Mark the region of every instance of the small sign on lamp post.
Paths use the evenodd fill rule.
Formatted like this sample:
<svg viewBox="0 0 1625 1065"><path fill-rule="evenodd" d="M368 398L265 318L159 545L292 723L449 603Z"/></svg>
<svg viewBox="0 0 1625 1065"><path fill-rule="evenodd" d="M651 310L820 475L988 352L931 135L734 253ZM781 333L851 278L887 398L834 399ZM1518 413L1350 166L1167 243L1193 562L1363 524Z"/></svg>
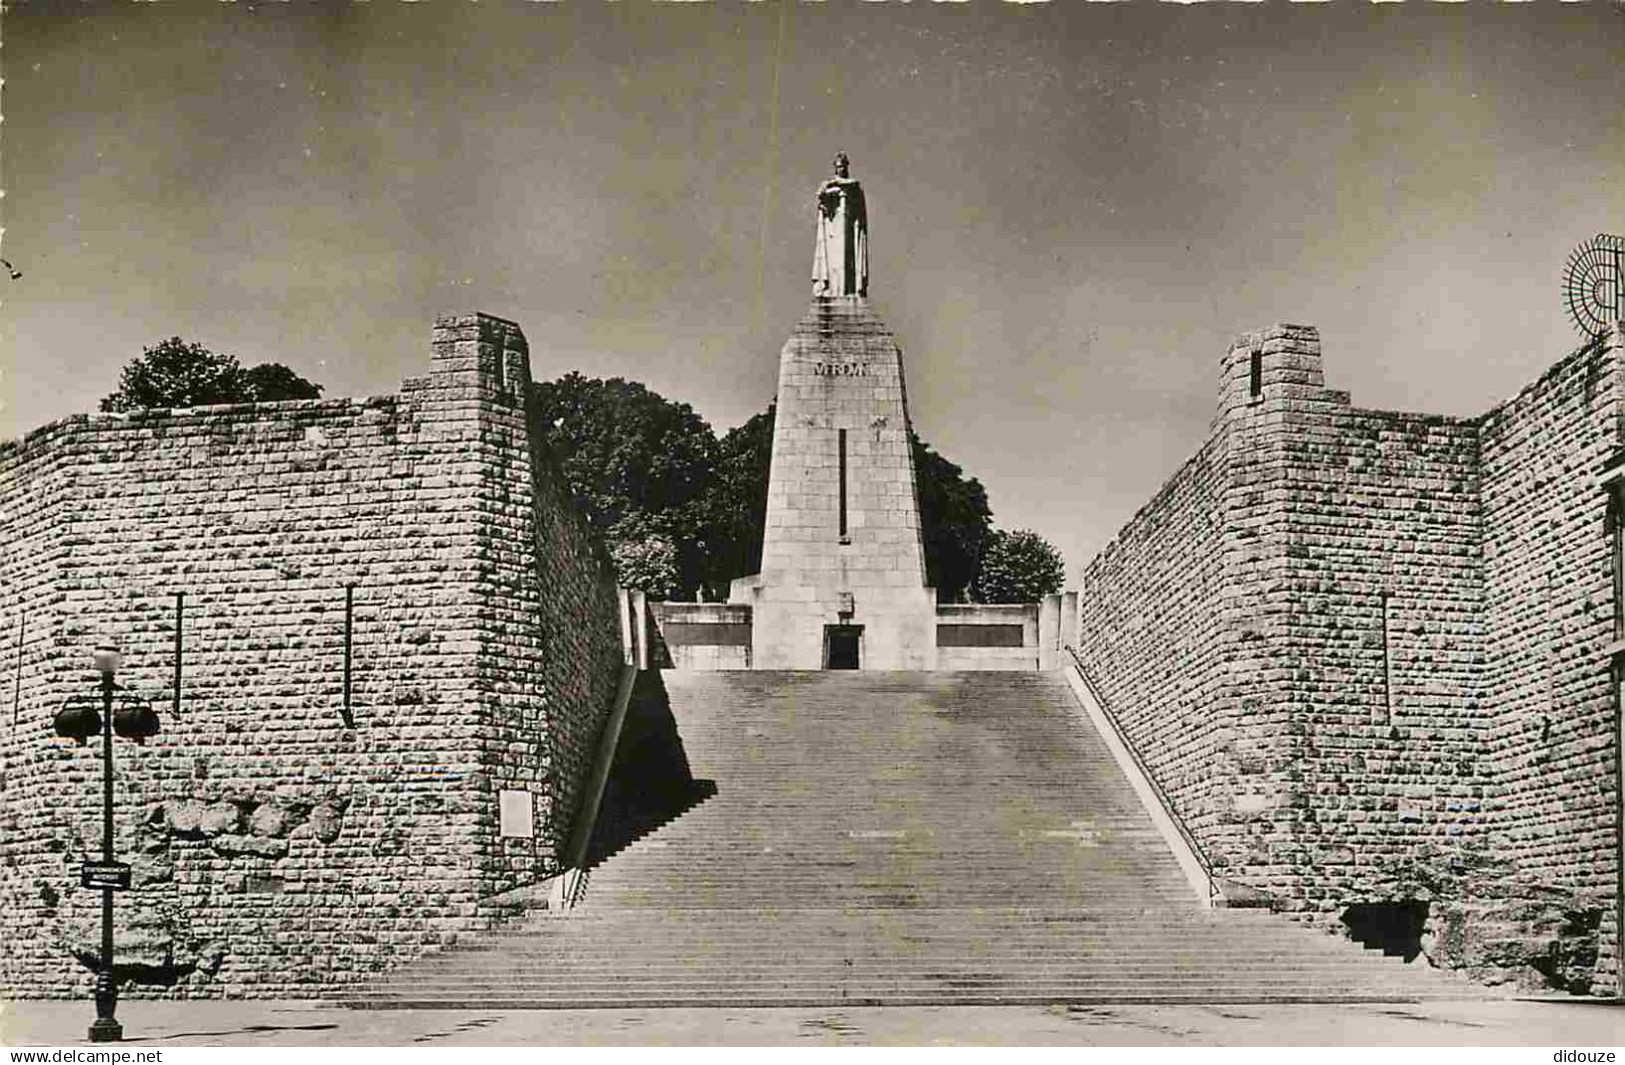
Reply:
<svg viewBox="0 0 1625 1065"><path fill-rule="evenodd" d="M124 890L130 888L132 871L130 864L119 862L97 862L87 861L81 865L81 886L92 889Z"/></svg>

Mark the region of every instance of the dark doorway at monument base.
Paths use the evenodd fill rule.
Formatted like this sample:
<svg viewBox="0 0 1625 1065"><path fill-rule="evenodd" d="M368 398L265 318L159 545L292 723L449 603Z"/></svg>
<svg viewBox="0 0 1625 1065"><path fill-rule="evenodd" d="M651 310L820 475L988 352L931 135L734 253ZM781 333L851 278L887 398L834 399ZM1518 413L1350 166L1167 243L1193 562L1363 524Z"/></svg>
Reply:
<svg viewBox="0 0 1625 1065"><path fill-rule="evenodd" d="M1382 950L1385 955L1402 957L1407 962L1414 960L1421 951L1421 939L1428 916L1429 904L1425 901L1408 900L1396 902L1359 903L1348 906L1340 917L1351 938L1368 948Z"/></svg>
<svg viewBox="0 0 1625 1065"><path fill-rule="evenodd" d="M860 653L862 625L825 625L825 668L832 670L860 670Z"/></svg>

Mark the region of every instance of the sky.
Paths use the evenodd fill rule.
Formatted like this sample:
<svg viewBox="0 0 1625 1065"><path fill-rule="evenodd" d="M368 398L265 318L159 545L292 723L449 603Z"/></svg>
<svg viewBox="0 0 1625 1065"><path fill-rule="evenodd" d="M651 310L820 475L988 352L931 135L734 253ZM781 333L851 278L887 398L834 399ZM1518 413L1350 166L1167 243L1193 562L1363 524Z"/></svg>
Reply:
<svg viewBox="0 0 1625 1065"><path fill-rule="evenodd" d="M0 440L95 405L143 348L176 334L252 363L281 361L338 396L386 393L427 368L433 315L480 310L519 321L529 339L534 376L626 376L696 408L720 433L772 401L780 349L809 301L814 190L841 149L867 192L873 302L903 346L912 421L924 439L985 483L998 526L1035 529L1062 549L1075 575L1205 439L1215 407L1218 360L1235 334L1286 321L1320 328L1328 383L1367 407L1475 415L1512 394L1580 342L1564 315L1559 283L1569 250L1599 232L1625 233L1625 12L1621 3L1159 3L732 0L487 0L91 3L19 1L0 9L0 251L24 276L0 283Z"/></svg>

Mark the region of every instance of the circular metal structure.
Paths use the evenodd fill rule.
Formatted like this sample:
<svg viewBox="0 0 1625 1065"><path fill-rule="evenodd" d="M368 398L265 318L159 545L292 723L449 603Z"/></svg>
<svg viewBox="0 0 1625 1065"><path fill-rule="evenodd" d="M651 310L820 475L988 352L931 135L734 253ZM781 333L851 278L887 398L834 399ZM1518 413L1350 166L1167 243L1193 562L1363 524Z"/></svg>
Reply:
<svg viewBox="0 0 1625 1065"><path fill-rule="evenodd" d="M1625 315L1625 236L1600 234L1578 247L1569 257L1565 268L1563 285L1566 309L1577 330L1591 338L1609 332Z"/></svg>

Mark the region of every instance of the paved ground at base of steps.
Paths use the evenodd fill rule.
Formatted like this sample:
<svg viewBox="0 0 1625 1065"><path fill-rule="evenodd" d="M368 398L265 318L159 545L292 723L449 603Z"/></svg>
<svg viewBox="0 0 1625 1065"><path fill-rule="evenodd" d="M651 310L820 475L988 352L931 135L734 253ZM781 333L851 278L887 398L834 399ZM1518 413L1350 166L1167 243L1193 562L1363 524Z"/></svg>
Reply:
<svg viewBox="0 0 1625 1065"><path fill-rule="evenodd" d="M1226 1045L1542 1046L1590 1048L1617 1045L1625 1025L1625 1009L1603 1002L1533 1001L1457 1001L1386 1005L988 1007L570 1010L546 1011L443 1010L357 1011L299 1002L128 1002L118 1008L130 1048L165 1046L273 1046L748 1045ZM65 1046L82 1044L95 1009L90 1002L0 1002L0 1046Z"/></svg>

